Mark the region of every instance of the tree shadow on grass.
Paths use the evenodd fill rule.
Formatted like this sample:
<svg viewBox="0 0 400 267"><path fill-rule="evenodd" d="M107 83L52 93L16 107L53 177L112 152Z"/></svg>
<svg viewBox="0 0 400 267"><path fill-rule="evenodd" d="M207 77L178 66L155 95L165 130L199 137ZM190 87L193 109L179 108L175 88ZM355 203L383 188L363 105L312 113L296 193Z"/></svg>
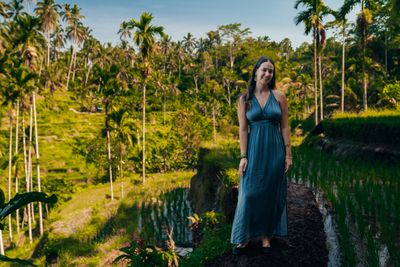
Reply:
<svg viewBox="0 0 400 267"><path fill-rule="evenodd" d="M41 239L36 247L32 255L33 260L44 256L46 257L46 264L55 264L59 262L61 254L67 254L72 257L76 257L83 256L93 255L95 248L95 242L89 239L84 240L76 237L75 235L68 237L63 237L51 238L50 240L47 232Z"/></svg>

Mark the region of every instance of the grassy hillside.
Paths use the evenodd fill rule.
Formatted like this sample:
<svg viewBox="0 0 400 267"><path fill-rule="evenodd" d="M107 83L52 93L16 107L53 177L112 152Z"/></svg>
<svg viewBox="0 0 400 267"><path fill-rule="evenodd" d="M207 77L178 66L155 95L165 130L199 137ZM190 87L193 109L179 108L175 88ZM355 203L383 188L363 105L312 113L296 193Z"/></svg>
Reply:
<svg viewBox="0 0 400 267"><path fill-rule="evenodd" d="M89 114L81 114L74 112L78 107L66 92L55 92L51 99L38 98L37 114L40 156L41 156L41 175L44 180L43 185L47 179L58 178L76 182L80 181L85 182L94 176L94 170L90 166L86 165L83 157L73 152L72 145L74 137L83 138L89 138L99 133L104 121L103 114L99 113ZM8 117L3 117L0 130L2 138L3 149L8 155L9 126ZM5 178L0 181L0 186L5 189L7 182ZM26 124L29 120L29 112L26 112L25 116ZM3 177L7 175L7 170L3 170ZM14 129L13 137L15 141L15 129ZM21 127L18 135L21 137ZM33 175L36 176L36 171Z"/></svg>

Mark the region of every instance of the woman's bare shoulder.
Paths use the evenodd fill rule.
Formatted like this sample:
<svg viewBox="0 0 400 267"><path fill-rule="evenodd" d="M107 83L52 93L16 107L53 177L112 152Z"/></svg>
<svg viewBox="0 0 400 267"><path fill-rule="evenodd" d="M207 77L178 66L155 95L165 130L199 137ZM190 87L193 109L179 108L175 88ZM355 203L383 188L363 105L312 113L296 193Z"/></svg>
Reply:
<svg viewBox="0 0 400 267"><path fill-rule="evenodd" d="M283 91L279 89L276 88L274 89L273 90L274 95L279 95L280 96L284 95Z"/></svg>
<svg viewBox="0 0 400 267"><path fill-rule="evenodd" d="M239 94L238 101L240 104L246 103L245 102L245 94L241 94L240 96Z"/></svg>
<svg viewBox="0 0 400 267"><path fill-rule="evenodd" d="M282 90L278 89L273 89L273 92L275 97L280 99L285 98L285 94Z"/></svg>

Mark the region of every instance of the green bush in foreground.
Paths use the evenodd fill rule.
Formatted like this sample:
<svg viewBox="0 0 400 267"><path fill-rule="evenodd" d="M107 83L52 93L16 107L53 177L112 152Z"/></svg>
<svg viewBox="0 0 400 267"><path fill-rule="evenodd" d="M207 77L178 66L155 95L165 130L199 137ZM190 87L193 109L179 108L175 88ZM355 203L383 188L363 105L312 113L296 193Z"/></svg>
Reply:
<svg viewBox="0 0 400 267"><path fill-rule="evenodd" d="M201 241L199 246L192 252L187 255L181 262L181 266L194 266L192 267L204 266L206 262L211 260L221 255L225 252L231 249L231 244L229 239L231 230L231 225L223 223L226 222L222 214L213 212L207 212L199 218L197 215L200 224L197 228L201 233ZM193 225L193 219L192 222Z"/></svg>
<svg viewBox="0 0 400 267"><path fill-rule="evenodd" d="M145 245L144 241L139 239L131 242L129 246L124 247L120 249L123 253L114 260L114 264L124 260L128 262L128 266L138 266L149 267L158 266L179 267L179 257L175 251L175 243L172 237L172 229L168 227L166 231L168 238L166 241L166 248L167 249L163 250L154 245Z"/></svg>

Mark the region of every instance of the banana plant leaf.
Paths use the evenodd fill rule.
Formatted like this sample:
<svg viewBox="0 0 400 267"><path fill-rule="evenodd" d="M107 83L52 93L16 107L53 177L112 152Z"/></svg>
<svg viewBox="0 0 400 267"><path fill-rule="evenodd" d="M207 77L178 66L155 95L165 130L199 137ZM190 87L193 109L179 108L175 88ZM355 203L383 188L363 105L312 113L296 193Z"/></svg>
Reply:
<svg viewBox="0 0 400 267"><path fill-rule="evenodd" d="M20 194L16 194L8 203L4 203L5 201L4 192L0 189L0 221L1 221L10 214L24 206L32 202L39 202L50 203L52 204L57 202L57 196L53 194L53 195L49 196L42 192L31 192ZM3 230L4 228L3 224L0 223L0 229Z"/></svg>
<svg viewBox="0 0 400 267"><path fill-rule="evenodd" d="M16 263L20 265L27 266L37 266L35 265L31 262L29 261L16 258L10 258L0 254L0 262L11 262Z"/></svg>

